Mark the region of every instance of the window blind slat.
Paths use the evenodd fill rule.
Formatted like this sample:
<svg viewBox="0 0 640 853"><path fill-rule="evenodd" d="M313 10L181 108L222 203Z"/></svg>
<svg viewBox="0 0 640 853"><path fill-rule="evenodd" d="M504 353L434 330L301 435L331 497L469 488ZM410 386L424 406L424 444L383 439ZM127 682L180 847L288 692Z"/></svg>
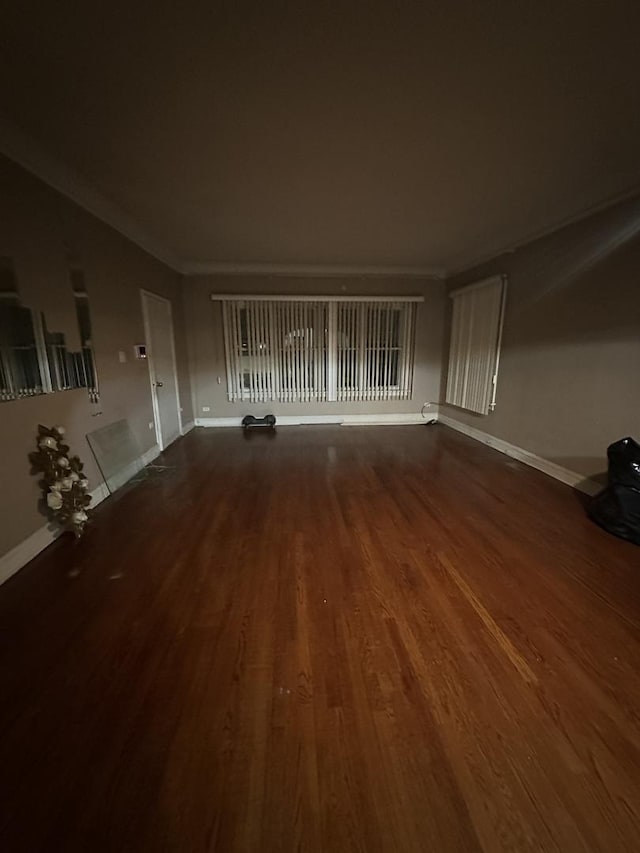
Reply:
<svg viewBox="0 0 640 853"><path fill-rule="evenodd" d="M252 388L255 400L261 401L260 394L257 359L257 334L256 325L257 303L253 303L247 306L248 324L250 331L251 372Z"/></svg>
<svg viewBox="0 0 640 853"><path fill-rule="evenodd" d="M373 320L371 303L367 303L366 314L366 328L364 344L365 354L365 399L369 399L371 394L371 352L370 345L372 337L372 330Z"/></svg>
<svg viewBox="0 0 640 853"><path fill-rule="evenodd" d="M255 303L255 314L256 320L255 324L256 336L256 379L259 391L259 398L261 402L265 400L265 381L266 379L263 366L263 353L262 349L263 341L263 322L262 309L265 303Z"/></svg>
<svg viewBox="0 0 640 853"><path fill-rule="evenodd" d="M271 399L271 371L269 353L270 348L268 315L269 311L269 303L261 303L261 326L262 330L261 353L261 363L263 374L263 393L265 402Z"/></svg>
<svg viewBox="0 0 640 853"><path fill-rule="evenodd" d="M296 344L295 330L296 324L296 303L292 302L290 305L290 318L288 326L289 330L289 337L292 356L293 370L292 393L292 400L297 402L298 398L299 381L298 374L298 356Z"/></svg>
<svg viewBox="0 0 640 853"><path fill-rule="evenodd" d="M317 399L319 386L318 377L318 370L319 362L317 353L318 347L318 307L317 303L313 303L312 309L313 347L312 355L313 359L313 389Z"/></svg>
<svg viewBox="0 0 640 853"><path fill-rule="evenodd" d="M304 343L303 326L304 306L300 303L295 303L296 307L296 335L298 363L298 378L299 400L304 403L306 398L305 391L305 384L306 380L304 366Z"/></svg>
<svg viewBox="0 0 640 853"><path fill-rule="evenodd" d="M306 304L298 303L298 335L301 388L302 393L301 398L302 402L307 402L307 386L308 380L306 366L306 333L307 329L306 322Z"/></svg>
<svg viewBox="0 0 640 853"><path fill-rule="evenodd" d="M256 399L260 402L262 401L261 390L261 380L259 360L258 336L259 308L258 303L252 304L249 307L249 324L251 331L251 343L252 365L251 370L255 391Z"/></svg>
<svg viewBox="0 0 640 853"><path fill-rule="evenodd" d="M406 345L407 351L412 353L412 357L408 362L408 378L405 387L405 395L410 396L414 378L415 354L415 340L416 318L417 306L413 303L409 308L408 314L409 330L409 338Z"/></svg>
<svg viewBox="0 0 640 853"><path fill-rule="evenodd" d="M399 343L401 339L404 347L408 347L410 339L410 318L408 311L403 317L399 330ZM408 383L408 365L405 359L402 369L401 376L399 382L401 394L405 394Z"/></svg>
<svg viewBox="0 0 640 853"><path fill-rule="evenodd" d="M339 387L339 400L342 401L348 400L349 394L348 362L349 356L349 331L348 327L349 319L349 312L348 303L339 303L337 307L338 315L338 340L340 372Z"/></svg>
<svg viewBox="0 0 640 853"><path fill-rule="evenodd" d="M372 344L372 351L374 355L374 362L372 374L373 382L373 392L375 401L380 399L380 385L379 376L381 364L381 346L382 342L380 334L381 324L381 317L382 313L380 305L374 305L374 330Z"/></svg>

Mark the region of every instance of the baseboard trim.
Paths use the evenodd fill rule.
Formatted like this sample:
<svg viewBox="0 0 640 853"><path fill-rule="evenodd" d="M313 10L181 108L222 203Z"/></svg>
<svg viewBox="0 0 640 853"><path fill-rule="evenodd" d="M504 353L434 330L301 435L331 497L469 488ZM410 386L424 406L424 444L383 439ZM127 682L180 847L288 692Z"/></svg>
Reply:
<svg viewBox="0 0 640 853"><path fill-rule="evenodd" d="M210 417L206 418L196 418L194 422L196 427L214 428L235 427L241 426L241 422L242 418L238 417Z"/></svg>
<svg viewBox="0 0 640 853"><path fill-rule="evenodd" d="M104 500L110 496L110 492L106 484L107 483L102 482L99 486L92 490L90 494L92 499L90 507L94 508Z"/></svg>
<svg viewBox="0 0 640 853"><path fill-rule="evenodd" d="M42 526L12 549L0 557L0 585L9 579L47 547L60 535L60 531L47 524ZM91 500L90 506L92 510L111 494L105 482L103 482L90 492ZM158 445L154 445L140 457L140 461L144 467L154 460L160 453ZM139 469L136 467L131 476L135 475Z"/></svg>
<svg viewBox="0 0 640 853"><path fill-rule="evenodd" d="M419 413L405 413L379 414L371 413L369 414L338 414L316 415L276 415L277 421L276 426L311 425L317 425L328 424L345 426L366 425L396 425L422 423L434 417L435 413L425 418ZM242 416L231 417L196 418L195 423L197 427L217 428L224 427L240 427L242 423Z"/></svg>
<svg viewBox="0 0 640 853"><path fill-rule="evenodd" d="M140 460L141 464L142 462L142 467L145 467L155 460L160 454L160 449L159 445L155 444L141 455ZM132 476L135 476L136 471Z"/></svg>
<svg viewBox="0 0 640 853"><path fill-rule="evenodd" d="M60 535L60 531L47 524L37 530L0 558L0 585L16 573L48 546ZM109 492L105 483L102 483L91 492L91 509L96 506L109 496Z"/></svg>
<svg viewBox="0 0 640 853"><path fill-rule="evenodd" d="M419 413L393 413L387 414L345 415L341 423L342 426L348 426L369 425L373 426L394 425L406 425L424 423L432 417L424 417Z"/></svg>
<svg viewBox="0 0 640 853"><path fill-rule="evenodd" d="M133 479L142 469L154 461L160 454L160 450L159 445L155 444L154 445L110 478L110 483L111 491L116 491Z"/></svg>
<svg viewBox="0 0 640 853"><path fill-rule="evenodd" d="M3 583L22 568L56 539L59 533L46 525L36 531L0 558L0 584Z"/></svg>
<svg viewBox="0 0 640 853"><path fill-rule="evenodd" d="M442 414L438 414L438 422L470 437L502 453L542 472L588 495L592 495L603 489L601 484L578 473L570 470L517 446Z"/></svg>

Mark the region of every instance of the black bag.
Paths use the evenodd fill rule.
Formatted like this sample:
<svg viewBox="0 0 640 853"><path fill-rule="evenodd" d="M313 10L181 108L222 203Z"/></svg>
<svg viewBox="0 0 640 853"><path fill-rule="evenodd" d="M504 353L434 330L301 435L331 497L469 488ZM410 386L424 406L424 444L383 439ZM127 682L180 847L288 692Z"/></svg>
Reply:
<svg viewBox="0 0 640 853"><path fill-rule="evenodd" d="M631 438L625 438L610 445L607 452L608 458L608 486L593 498L588 508L589 515L594 521L610 533L640 545L640 445Z"/></svg>
<svg viewBox="0 0 640 853"><path fill-rule="evenodd" d="M610 445L607 452L609 465L608 467L609 485L622 485L633 489L640 490L640 445L631 438L627 437Z"/></svg>

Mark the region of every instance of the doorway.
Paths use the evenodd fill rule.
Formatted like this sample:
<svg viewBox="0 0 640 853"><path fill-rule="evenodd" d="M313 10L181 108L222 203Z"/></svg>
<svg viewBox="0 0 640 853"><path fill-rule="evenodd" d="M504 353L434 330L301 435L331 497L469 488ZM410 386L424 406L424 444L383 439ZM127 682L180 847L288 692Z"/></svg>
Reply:
<svg viewBox="0 0 640 853"><path fill-rule="evenodd" d="M182 429L175 354L174 337L171 304L169 300L141 289L141 294L147 357L150 379L153 410L157 443L161 451L181 435Z"/></svg>

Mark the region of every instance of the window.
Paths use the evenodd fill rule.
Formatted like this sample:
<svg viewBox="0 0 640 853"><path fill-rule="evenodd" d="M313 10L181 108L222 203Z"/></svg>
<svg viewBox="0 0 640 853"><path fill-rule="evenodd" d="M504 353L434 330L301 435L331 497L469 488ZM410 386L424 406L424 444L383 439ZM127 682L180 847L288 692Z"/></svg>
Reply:
<svg viewBox="0 0 640 853"><path fill-rule="evenodd" d="M446 398L447 403L481 414L487 414L495 408L499 359L506 293L506 278L497 276L452 292L453 306Z"/></svg>
<svg viewBox="0 0 640 853"><path fill-rule="evenodd" d="M87 388L92 402L98 399L97 381L91 341L91 328L87 296L82 273L78 271L71 271L71 279L81 340L81 352L68 352L63 333L48 330L44 315L23 306L20 301L12 262L7 258L0 258L0 401L10 401L24 397L76 388Z"/></svg>
<svg viewBox="0 0 640 853"><path fill-rule="evenodd" d="M387 298L354 300L314 297L307 299L274 297L232 298L213 294L212 299L221 300L226 359L228 400L256 402L366 401L411 398L413 378L413 358L416 298L395 299Z"/></svg>
<svg viewBox="0 0 640 853"><path fill-rule="evenodd" d="M337 348L338 352L337 399L342 401L363 400L410 399L412 389L414 303L405 304L381 302L369 303L347 303L337 303Z"/></svg>

